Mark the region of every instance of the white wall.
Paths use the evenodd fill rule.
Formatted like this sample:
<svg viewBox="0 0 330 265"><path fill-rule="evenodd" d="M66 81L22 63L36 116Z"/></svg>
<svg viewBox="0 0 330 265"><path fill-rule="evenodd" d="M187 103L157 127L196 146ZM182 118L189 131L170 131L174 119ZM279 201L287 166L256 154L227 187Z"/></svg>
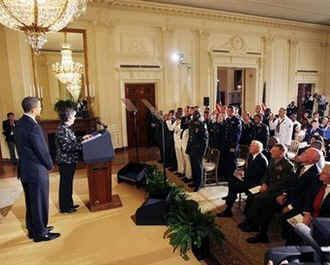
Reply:
<svg viewBox="0 0 330 265"><path fill-rule="evenodd" d="M261 101L264 80L267 88L267 104L276 112L280 106L286 106L291 99L296 99L298 81L315 81L317 89L329 94L330 79L328 73L330 62L329 46L327 42L330 31L329 27L265 18L258 18L239 14L224 15L220 12L185 8L171 7L136 1L117 1L113 6L90 4L86 15L70 26L87 30L88 64L90 87L95 114L110 125L116 147L126 146L126 113L119 99L125 96L123 88L125 82L152 82L156 84L156 107L164 111L189 104L197 104L202 105L203 97L210 96L211 107L215 103L216 69L220 66L241 67L255 69L256 89L248 97L256 103ZM179 67L172 62L170 56L175 51L184 52L186 61L191 64L191 70L187 71L184 67ZM25 81L29 79L26 74L22 74L22 66L23 60L19 60L14 52L14 47L7 47L8 56L13 56L18 71L13 71L14 64L9 65L10 73L16 73L23 76ZM121 64L142 65L159 65L160 69L120 69ZM11 84L16 87L15 91L19 90L18 86L26 86L25 82L16 83L11 75ZM7 36L9 42L15 32ZM16 37L14 41L25 41ZM22 54L20 45L15 44ZM297 71L316 71L304 73ZM212 52L217 49L223 52ZM24 54L24 62L28 58ZM19 93L20 97L27 93Z"/></svg>

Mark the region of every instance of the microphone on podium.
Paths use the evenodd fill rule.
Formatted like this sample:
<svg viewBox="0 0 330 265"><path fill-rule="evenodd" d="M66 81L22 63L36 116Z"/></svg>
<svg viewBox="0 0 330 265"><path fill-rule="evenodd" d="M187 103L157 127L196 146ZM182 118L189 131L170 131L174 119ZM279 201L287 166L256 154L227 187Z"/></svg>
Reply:
<svg viewBox="0 0 330 265"><path fill-rule="evenodd" d="M106 130L108 127L106 124L101 121L102 120L97 119L96 122L97 124L103 127L103 130Z"/></svg>

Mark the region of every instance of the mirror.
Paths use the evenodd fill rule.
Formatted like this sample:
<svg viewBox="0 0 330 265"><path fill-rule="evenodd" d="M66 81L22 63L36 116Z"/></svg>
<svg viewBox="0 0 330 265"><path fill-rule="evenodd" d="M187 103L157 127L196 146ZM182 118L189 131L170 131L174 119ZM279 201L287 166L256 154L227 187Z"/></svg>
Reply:
<svg viewBox="0 0 330 265"><path fill-rule="evenodd" d="M82 70L80 92L76 93L76 97L84 98L89 96L87 87L88 87L87 61L86 34L86 30L72 29L66 29L59 32L46 34L48 40L40 51L39 55L35 55L32 51L34 78L34 84L37 96L41 98L43 106L42 117L44 119L57 119L57 115L54 109L55 103L59 100L73 99L72 95L67 88L67 85L61 82L56 76L56 74L53 70L53 65L56 63L61 63L61 50L66 36L67 43L71 46L73 62L81 63L83 67Z"/></svg>

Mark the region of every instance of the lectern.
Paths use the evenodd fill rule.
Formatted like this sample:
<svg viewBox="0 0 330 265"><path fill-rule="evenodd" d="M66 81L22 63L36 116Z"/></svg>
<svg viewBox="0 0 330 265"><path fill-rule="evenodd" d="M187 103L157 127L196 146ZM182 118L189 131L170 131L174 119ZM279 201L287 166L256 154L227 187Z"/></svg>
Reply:
<svg viewBox="0 0 330 265"><path fill-rule="evenodd" d="M92 134L94 135L91 138L83 142L83 160L88 165L87 176L88 174L89 199L88 208L92 211L96 211L119 207L123 206L122 205L119 195L112 195L112 177L111 162L115 156L110 133L106 130Z"/></svg>

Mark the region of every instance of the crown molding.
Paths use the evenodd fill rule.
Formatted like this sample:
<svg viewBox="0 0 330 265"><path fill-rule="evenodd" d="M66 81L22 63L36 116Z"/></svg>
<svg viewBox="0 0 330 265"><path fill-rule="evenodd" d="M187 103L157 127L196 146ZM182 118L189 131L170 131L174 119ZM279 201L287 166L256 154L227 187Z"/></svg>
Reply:
<svg viewBox="0 0 330 265"><path fill-rule="evenodd" d="M288 30L309 31L307 32L330 33L330 26L309 23L299 22L281 19L263 17L248 15L237 13L224 11L204 9L202 8L187 7L178 5L148 2L137 0L93 0L93 2L89 4L96 7L101 6L113 9L148 12L155 14L168 15L201 19L230 23L246 24L262 26L270 28L274 28Z"/></svg>

